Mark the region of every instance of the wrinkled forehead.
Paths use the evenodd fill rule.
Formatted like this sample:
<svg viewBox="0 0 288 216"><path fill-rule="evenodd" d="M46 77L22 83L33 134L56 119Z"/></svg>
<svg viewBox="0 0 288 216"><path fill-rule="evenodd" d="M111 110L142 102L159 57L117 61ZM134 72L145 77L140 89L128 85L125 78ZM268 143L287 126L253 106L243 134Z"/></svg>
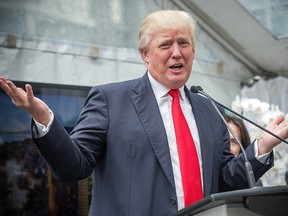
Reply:
<svg viewBox="0 0 288 216"><path fill-rule="evenodd" d="M151 41L156 40L164 41L177 40L181 40L192 41L192 38L189 32L187 31L182 31L173 29L169 29L169 30L158 31L151 35Z"/></svg>

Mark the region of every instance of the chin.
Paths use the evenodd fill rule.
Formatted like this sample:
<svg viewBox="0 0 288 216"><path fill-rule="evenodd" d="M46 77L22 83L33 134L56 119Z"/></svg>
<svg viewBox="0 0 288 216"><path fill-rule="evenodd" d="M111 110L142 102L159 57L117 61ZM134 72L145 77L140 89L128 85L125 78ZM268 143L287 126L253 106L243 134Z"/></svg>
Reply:
<svg viewBox="0 0 288 216"><path fill-rule="evenodd" d="M181 87L184 86L187 81L187 80L186 76L185 78L181 77L182 78L179 77L174 79L170 82L173 83L176 87L177 85L179 89Z"/></svg>
<svg viewBox="0 0 288 216"><path fill-rule="evenodd" d="M172 80L174 81L170 82L170 88L173 89L178 89L185 85L185 82L178 80Z"/></svg>

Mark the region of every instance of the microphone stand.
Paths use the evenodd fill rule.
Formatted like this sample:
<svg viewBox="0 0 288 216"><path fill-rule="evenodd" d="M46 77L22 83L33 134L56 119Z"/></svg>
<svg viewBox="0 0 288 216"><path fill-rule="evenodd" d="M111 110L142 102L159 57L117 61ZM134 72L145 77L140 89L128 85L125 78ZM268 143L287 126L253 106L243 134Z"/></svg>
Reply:
<svg viewBox="0 0 288 216"><path fill-rule="evenodd" d="M226 125L228 129L231 133L237 142L240 147L244 157L245 163L245 169L248 182L250 188L255 187L255 179L253 170L251 164L248 159L244 148L243 146L234 132L228 124L224 117L215 104L213 99L202 90L202 87L200 91L198 88L198 92L208 98L223 121Z"/></svg>

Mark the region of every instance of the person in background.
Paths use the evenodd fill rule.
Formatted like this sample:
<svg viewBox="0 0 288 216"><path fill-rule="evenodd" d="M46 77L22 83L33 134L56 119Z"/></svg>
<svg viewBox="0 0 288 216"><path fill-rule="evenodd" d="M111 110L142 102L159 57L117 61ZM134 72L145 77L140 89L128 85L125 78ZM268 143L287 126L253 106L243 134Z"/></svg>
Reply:
<svg viewBox="0 0 288 216"><path fill-rule="evenodd" d="M225 115L226 120L228 124L235 134L237 138L241 143L244 149L246 149L251 143L249 134L247 129L244 123L240 118L233 116ZM230 152L235 156L233 157L238 157L239 155L242 151L237 141L230 131L229 130L230 142ZM263 186L261 179L260 179L256 182L256 186Z"/></svg>
<svg viewBox="0 0 288 216"><path fill-rule="evenodd" d="M225 117L228 124L234 132L236 136L241 143L244 149L246 149L251 143L249 134L246 127L244 123L240 118L232 116L226 115ZM239 145L234 137L230 131L229 130L230 140L230 150L236 158L240 153L241 151L241 149Z"/></svg>
<svg viewBox="0 0 288 216"><path fill-rule="evenodd" d="M212 104L204 97L190 91L185 84L190 77L196 49L195 29L196 23L191 15L184 11L163 10L150 13L143 21L140 27L138 49L147 69L143 76L137 79L95 86L91 90L73 131L68 135L49 106L33 94L32 86L27 83L25 90L18 88L10 80L0 77L0 86L11 98L14 104L26 111L32 116L32 136L41 154L53 170L54 174L64 181L78 181L92 174L93 188L89 215L105 216L110 215L167 216L213 193L235 190L249 187L245 172L243 156L235 157L230 153L230 142L228 130ZM256 181L273 166L273 148L279 144L279 140L265 132L246 149L247 156L253 168ZM279 115L267 128L285 140L288 136L288 123L284 123L284 115Z"/></svg>

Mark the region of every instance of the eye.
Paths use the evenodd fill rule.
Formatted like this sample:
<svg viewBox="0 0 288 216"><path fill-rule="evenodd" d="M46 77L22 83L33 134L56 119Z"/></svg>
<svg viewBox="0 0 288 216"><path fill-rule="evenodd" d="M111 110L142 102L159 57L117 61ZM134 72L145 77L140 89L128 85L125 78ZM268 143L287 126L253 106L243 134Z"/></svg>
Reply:
<svg viewBox="0 0 288 216"><path fill-rule="evenodd" d="M163 43L162 45L161 43L159 47L162 49L168 49L170 47L170 43Z"/></svg>
<svg viewBox="0 0 288 216"><path fill-rule="evenodd" d="M185 40L182 40L178 42L179 46L184 47L186 47L190 45L190 43L189 42Z"/></svg>
<svg viewBox="0 0 288 216"><path fill-rule="evenodd" d="M230 141L231 145L235 146L239 146L238 145L237 141L233 138L234 139L230 139Z"/></svg>

